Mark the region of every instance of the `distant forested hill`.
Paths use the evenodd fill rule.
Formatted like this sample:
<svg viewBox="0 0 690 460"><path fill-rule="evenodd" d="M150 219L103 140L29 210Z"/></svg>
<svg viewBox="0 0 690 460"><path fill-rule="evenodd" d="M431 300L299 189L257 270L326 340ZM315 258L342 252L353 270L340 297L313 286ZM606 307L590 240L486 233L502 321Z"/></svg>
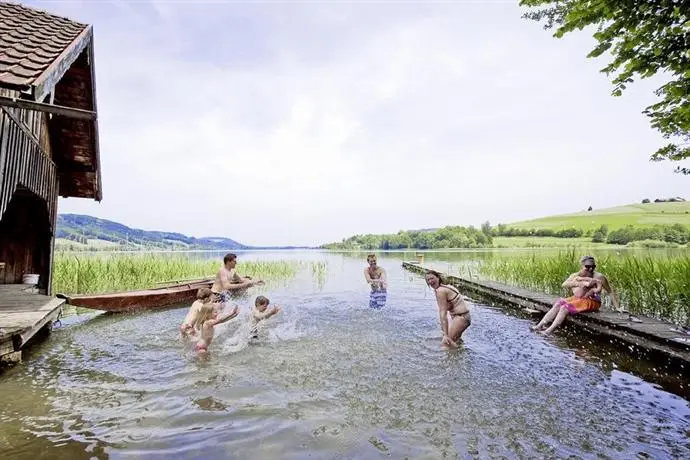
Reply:
<svg viewBox="0 0 690 460"><path fill-rule="evenodd" d="M177 233L158 231L148 231L131 228L116 222L85 215L71 214L59 214L57 220L56 238L58 238L58 245L67 246L65 245L100 247L115 246L137 248L182 249L228 250L239 249L249 249L249 247L229 238L221 237L210 237L196 238Z"/></svg>

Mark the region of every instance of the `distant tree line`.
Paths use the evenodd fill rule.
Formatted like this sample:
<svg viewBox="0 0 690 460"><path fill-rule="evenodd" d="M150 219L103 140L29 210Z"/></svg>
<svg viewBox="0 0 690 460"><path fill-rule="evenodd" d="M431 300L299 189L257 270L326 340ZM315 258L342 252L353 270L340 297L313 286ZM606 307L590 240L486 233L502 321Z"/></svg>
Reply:
<svg viewBox="0 0 690 460"><path fill-rule="evenodd" d="M680 224L674 224L672 225L656 225L649 227L641 227L627 226L610 232L606 239L606 243L625 245L632 242L637 241L653 240L682 245L687 244L690 240L690 229Z"/></svg>
<svg viewBox="0 0 690 460"><path fill-rule="evenodd" d="M690 243L690 228L679 224L644 227L627 226L610 232L606 224L594 229L569 228L559 230L514 228L502 224L492 227L489 222L485 222L480 229L473 227L449 226L434 230L400 231L395 234L368 234L356 235L336 243L325 244L321 248L330 249L364 249L369 250L470 248L493 247L493 238L497 236L510 237L526 237L591 238L592 242L624 245L638 241L658 241L675 244L684 245Z"/></svg>
<svg viewBox="0 0 690 460"><path fill-rule="evenodd" d="M580 238L578 237L588 236L584 230L579 228L570 228L558 230L548 229L521 228L509 227L503 224L500 224L491 229L492 236L517 237L527 237L531 236L546 237L569 238ZM488 226L488 222L482 225L484 226Z"/></svg>
<svg viewBox="0 0 690 460"><path fill-rule="evenodd" d="M523 236L527 237L531 236L546 237L569 238L591 237L591 242L625 245L634 241L656 240L683 245L690 241L690 229L682 224L662 225L657 225L646 227L638 227L630 225L610 232L607 225L602 225L596 229L584 230L580 228L571 228L558 230L546 229L521 229L509 227L501 224L491 230L492 236L503 236L508 237Z"/></svg>
<svg viewBox="0 0 690 460"><path fill-rule="evenodd" d="M382 250L399 249L431 249L454 248L472 248L493 247L491 232L473 227L448 226L440 229L424 231L400 231L396 234L372 234L356 235L336 243L325 244L321 247L327 249L378 249Z"/></svg>
<svg viewBox="0 0 690 460"><path fill-rule="evenodd" d="M55 237L61 238L78 243L83 244L87 244L89 240L85 237L87 236L72 233L68 233L63 231L58 231Z"/></svg>
<svg viewBox="0 0 690 460"><path fill-rule="evenodd" d="M683 202L687 201L683 198L681 197L674 197L670 198L656 198L653 203L672 202ZM642 200L642 204L646 204L651 203L650 199L646 198Z"/></svg>

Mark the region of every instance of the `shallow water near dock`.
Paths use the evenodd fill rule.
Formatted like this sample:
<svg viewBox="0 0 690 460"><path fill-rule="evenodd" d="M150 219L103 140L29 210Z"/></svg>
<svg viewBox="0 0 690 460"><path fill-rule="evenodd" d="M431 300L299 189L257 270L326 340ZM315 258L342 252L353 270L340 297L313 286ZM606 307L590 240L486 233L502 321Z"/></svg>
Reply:
<svg viewBox="0 0 690 460"><path fill-rule="evenodd" d="M435 298L421 276L402 270L400 262L412 254L380 253L378 262L389 272L388 304L381 310L368 309L368 287L363 279L364 253L288 252L239 253L240 258L289 258L327 261L327 273L316 274L306 268L290 281L251 289L246 297L234 300L242 307L240 318L218 327L208 358L199 358L181 340L177 329L188 308L115 315L84 313L65 317L49 338L26 352L24 362L0 375L0 452L11 459L74 458L170 459L175 458L363 458L532 458L536 457L617 458L690 458L690 407L687 375L666 374L653 363L636 360L569 327L548 339L530 331L531 317L500 307L471 303L472 323L459 350L443 351ZM260 293L284 309L265 324L257 340L249 341L245 320L251 300ZM428 253L425 261L446 264L450 256Z"/></svg>

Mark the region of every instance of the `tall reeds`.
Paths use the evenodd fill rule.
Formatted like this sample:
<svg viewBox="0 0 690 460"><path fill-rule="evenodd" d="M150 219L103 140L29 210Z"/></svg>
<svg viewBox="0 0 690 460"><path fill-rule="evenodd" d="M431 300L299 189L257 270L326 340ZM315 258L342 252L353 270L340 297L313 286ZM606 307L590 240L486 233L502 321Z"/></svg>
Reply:
<svg viewBox="0 0 690 460"><path fill-rule="evenodd" d="M690 252L682 252L666 257L659 257L648 253L622 256L609 254L597 258L597 270L605 275L620 298L621 304L632 312L670 320L677 323L687 325L690 320ZM567 295L566 289L560 287L568 275L580 269L579 254L572 250L553 255L535 254L505 258L494 258L480 261L476 268L483 277L556 295Z"/></svg>
<svg viewBox="0 0 690 460"><path fill-rule="evenodd" d="M213 277L221 264L218 260L193 258L178 254L93 254L55 253L53 270L53 292L75 294L113 292L154 287L158 284L166 281ZM242 276L249 276L270 281L291 279L303 267L299 261L238 261L237 270Z"/></svg>

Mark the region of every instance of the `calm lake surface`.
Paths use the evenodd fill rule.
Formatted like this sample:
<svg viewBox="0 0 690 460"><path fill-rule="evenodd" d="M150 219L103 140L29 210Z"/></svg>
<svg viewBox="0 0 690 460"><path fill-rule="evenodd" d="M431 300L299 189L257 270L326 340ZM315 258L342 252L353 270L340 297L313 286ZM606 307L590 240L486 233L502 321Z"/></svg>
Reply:
<svg viewBox="0 0 690 460"><path fill-rule="evenodd" d="M209 358L200 360L181 342L177 329L188 308L119 315L92 313L67 316L48 339L28 350L23 363L0 375L0 452L8 459L68 458L177 459L208 458L257 459L348 458L690 458L690 407L687 375L668 375L653 363L631 359L627 354L568 327L549 339L530 332L531 317L505 308L471 303L473 324L466 332L462 349L450 352L440 348L441 335L433 293L419 276L402 270L400 261L413 259L413 254L387 253L378 256L390 279L387 305L381 310L368 309L368 287L363 279L364 253L292 252L239 252L240 259L287 259L327 261L327 272L319 275L306 268L292 280L251 289L246 297L235 299L241 306L240 318L218 327ZM250 303L260 293L284 309L264 325L258 340L248 343L246 321ZM481 255L426 253L426 260L441 269L449 264Z"/></svg>

